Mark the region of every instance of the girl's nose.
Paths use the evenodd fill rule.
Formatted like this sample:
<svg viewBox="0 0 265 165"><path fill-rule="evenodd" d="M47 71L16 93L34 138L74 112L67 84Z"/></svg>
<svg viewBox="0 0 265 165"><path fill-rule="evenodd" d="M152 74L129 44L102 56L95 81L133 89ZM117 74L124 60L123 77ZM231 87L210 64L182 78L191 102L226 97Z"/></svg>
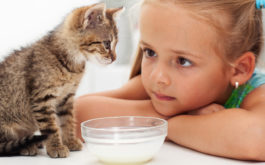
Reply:
<svg viewBox="0 0 265 165"><path fill-rule="evenodd" d="M166 86L170 85L170 77L166 68L166 67L161 66L157 66L153 71L151 75L152 78L155 83L161 86Z"/></svg>

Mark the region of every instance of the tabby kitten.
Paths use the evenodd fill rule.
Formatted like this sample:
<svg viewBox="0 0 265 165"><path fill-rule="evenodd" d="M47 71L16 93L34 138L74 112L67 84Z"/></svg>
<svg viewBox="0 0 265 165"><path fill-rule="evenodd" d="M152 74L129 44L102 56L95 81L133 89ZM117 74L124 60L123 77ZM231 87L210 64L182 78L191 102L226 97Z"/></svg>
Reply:
<svg viewBox="0 0 265 165"><path fill-rule="evenodd" d="M46 150L49 156L54 158L59 157L68 157L69 151L81 150L82 144L80 140L75 137L73 109L73 97L84 72L86 60L93 56L95 56L99 62L107 64L112 62L116 59L115 48L117 41L117 30L114 18L116 14L120 9L105 9L105 4L96 4L94 5L79 8L70 13L61 24L47 35L35 43L30 46L14 52L3 61L0 65L0 155L20 154L23 155L36 155L38 151L38 143L45 139ZM33 135L38 129L42 135ZM60 126L57 126L57 116Z"/></svg>

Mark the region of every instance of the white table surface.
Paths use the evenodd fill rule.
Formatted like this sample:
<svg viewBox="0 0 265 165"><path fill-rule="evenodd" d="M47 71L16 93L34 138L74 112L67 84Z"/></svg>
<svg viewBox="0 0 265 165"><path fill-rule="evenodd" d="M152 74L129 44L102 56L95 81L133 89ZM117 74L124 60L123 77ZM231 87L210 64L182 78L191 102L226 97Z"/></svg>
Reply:
<svg viewBox="0 0 265 165"><path fill-rule="evenodd" d="M177 145L169 142L165 142L160 150L151 161L147 162L146 165L192 165L199 164L208 165L206 164L213 165L229 165L246 164L265 165L265 162L255 162L241 161L223 158L208 155L191 150ZM28 157L21 156L11 157L0 157L0 165L102 165L102 163L98 162L96 158L89 153L88 149L84 146L84 150L77 152L71 152L69 158L60 158L54 159L48 157L43 148L40 152L38 156Z"/></svg>

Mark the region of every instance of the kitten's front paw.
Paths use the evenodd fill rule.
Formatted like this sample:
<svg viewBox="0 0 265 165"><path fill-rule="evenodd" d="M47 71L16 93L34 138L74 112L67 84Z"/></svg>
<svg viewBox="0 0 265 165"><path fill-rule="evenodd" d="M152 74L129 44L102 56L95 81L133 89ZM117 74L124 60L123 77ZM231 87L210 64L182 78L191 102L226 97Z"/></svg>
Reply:
<svg viewBox="0 0 265 165"><path fill-rule="evenodd" d="M68 150L67 146L63 145L60 145L55 147L51 146L47 146L47 153L50 157L55 158L64 158L69 156L69 148Z"/></svg>
<svg viewBox="0 0 265 165"><path fill-rule="evenodd" d="M20 154L20 155L27 156L34 156L38 154L38 150L37 145L32 145L30 146L29 146L25 148L21 149Z"/></svg>
<svg viewBox="0 0 265 165"><path fill-rule="evenodd" d="M83 147L81 140L76 138L77 139L67 140L69 141L64 141L64 143L68 148L70 151L78 151L82 150L82 145Z"/></svg>

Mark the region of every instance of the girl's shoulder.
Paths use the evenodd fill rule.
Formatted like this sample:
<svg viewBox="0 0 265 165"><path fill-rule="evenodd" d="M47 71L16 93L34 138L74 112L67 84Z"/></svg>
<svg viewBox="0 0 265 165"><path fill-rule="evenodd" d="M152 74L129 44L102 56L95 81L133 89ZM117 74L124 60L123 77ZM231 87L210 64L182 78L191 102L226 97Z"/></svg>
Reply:
<svg viewBox="0 0 265 165"><path fill-rule="evenodd" d="M255 107L259 106L262 104L264 110L265 108L265 72L256 69L253 75L249 81L245 84L248 86L249 90L246 95L242 101L242 105L241 103L240 107L246 109L251 110Z"/></svg>
<svg viewBox="0 0 265 165"><path fill-rule="evenodd" d="M141 75L139 75L132 78L124 85L123 86L120 90L124 93L124 97L125 99L138 100L142 100L149 99L149 97L142 83L141 79Z"/></svg>
<svg viewBox="0 0 265 165"><path fill-rule="evenodd" d="M241 108L249 103L249 100L252 100L253 97L255 100L259 100L261 97L258 95L261 94L265 95L264 91L265 83L265 72L256 69L253 74L250 80L245 83L238 88L233 91L230 97L227 101L224 106L227 108Z"/></svg>
<svg viewBox="0 0 265 165"><path fill-rule="evenodd" d="M258 69L255 69L255 70L251 78L247 83L248 84L254 88L256 88L264 84L265 84L265 71L262 71Z"/></svg>

